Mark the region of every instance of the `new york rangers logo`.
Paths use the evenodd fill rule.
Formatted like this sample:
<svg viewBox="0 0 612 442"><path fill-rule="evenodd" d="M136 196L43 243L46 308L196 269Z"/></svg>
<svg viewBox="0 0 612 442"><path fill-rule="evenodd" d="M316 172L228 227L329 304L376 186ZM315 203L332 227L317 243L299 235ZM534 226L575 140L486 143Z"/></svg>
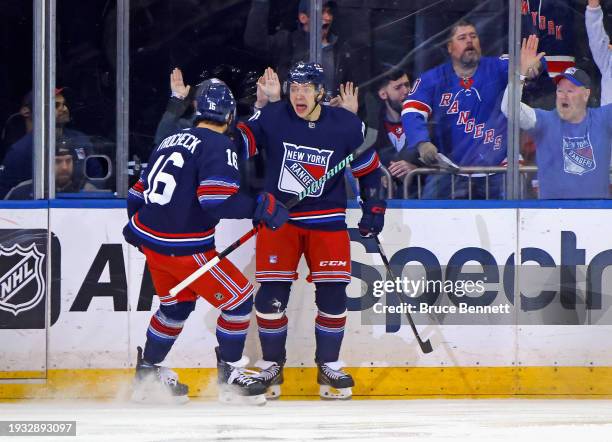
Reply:
<svg viewBox="0 0 612 442"><path fill-rule="evenodd" d="M17 244L9 248L0 246L0 272L4 272L0 276L0 309L11 313L16 316L21 312L29 310L37 306L41 301L45 292L45 285L43 275L43 261L44 255L37 250L36 246L33 242L30 246L24 248Z"/></svg>
<svg viewBox="0 0 612 442"><path fill-rule="evenodd" d="M588 134L584 137L563 137L564 172L572 174L581 175L595 170L596 166L593 150Z"/></svg>
<svg viewBox="0 0 612 442"><path fill-rule="evenodd" d="M330 161L333 151L303 146L299 146L290 143L284 142L284 152L283 165L279 179L278 186L279 190L298 195L327 173ZM307 195L313 197L318 197L322 194L324 186L319 186Z"/></svg>

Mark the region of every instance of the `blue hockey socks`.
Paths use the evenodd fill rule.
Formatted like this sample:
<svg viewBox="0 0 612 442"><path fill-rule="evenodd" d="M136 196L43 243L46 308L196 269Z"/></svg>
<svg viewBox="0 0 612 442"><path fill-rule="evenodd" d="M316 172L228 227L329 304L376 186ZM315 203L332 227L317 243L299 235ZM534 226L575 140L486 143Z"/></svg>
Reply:
<svg viewBox="0 0 612 442"><path fill-rule="evenodd" d="M216 335L219 344L219 348L221 359L225 362L235 362L241 359L243 352L253 304L253 299L251 296L233 310L222 310L217 320Z"/></svg>
<svg viewBox="0 0 612 442"><path fill-rule="evenodd" d="M334 362L339 359L339 354L344 334L347 313L346 306L346 284L342 283L320 283L316 285L316 304L318 308L318 314L315 320L315 327L316 349L315 359L317 363Z"/></svg>
<svg viewBox="0 0 612 442"><path fill-rule="evenodd" d="M281 282L263 282L255 298L255 302L258 330L262 351L262 356L265 361L276 362L282 365L286 358L286 345L288 321L285 311L287 304L290 291L291 283Z"/></svg>
<svg viewBox="0 0 612 442"><path fill-rule="evenodd" d="M156 313L152 316L149 327L146 334L147 339L145 346L143 358L145 363L152 364L157 364L163 361L181 332L184 324L189 315L195 309L195 302L181 302L171 305L161 305Z"/></svg>

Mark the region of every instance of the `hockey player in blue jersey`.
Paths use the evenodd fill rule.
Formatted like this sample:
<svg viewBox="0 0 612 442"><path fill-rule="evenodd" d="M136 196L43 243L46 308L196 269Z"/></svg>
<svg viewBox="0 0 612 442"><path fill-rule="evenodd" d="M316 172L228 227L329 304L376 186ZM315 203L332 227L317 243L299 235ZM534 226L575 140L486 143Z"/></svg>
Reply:
<svg viewBox="0 0 612 442"><path fill-rule="evenodd" d="M263 360L258 365L262 370L259 376L269 387L268 396L278 397L283 379L283 366L286 360L286 346L288 319L285 313L292 283L298 276L296 271L300 257L304 254L310 270L307 280L315 284L315 301L318 311L314 324L316 344L315 361L318 367L318 381L322 398L350 398L354 384L352 377L343 370L339 357L347 314L345 289L351 278L350 242L345 221L346 191L342 174L337 174L290 210L290 221L277 230L263 229L258 235L256 245L256 280L262 284L254 300ZM247 123L238 125L251 155L258 149L264 149L266 156L265 190L284 203L304 190L338 164L364 142L363 124L357 116L345 109L322 106L321 101L325 93L323 70L319 64L299 62L290 69L286 86L289 100L280 101L280 83L271 68L263 75L275 85L271 87L260 82L258 86L267 88L272 101L255 114ZM379 234L383 227L386 204L379 196L380 180L379 160L375 151L370 149L352 163L352 173L360 182L364 204L363 215L358 228L364 236Z"/></svg>
<svg viewBox="0 0 612 442"><path fill-rule="evenodd" d="M436 164L438 151L460 166L499 166L504 163L507 153L507 121L500 109L501 100L508 81L508 59L502 58L482 57L479 37L474 25L464 20L452 26L447 47L451 61L427 71L413 83L413 87L403 106L402 118L409 149L417 149L423 162L427 164ZM473 176L471 182L464 176L455 177L455 198L466 198L471 194L474 199L503 198L503 173L489 176ZM451 198L451 177L447 175L431 175L427 180L422 198ZM432 135L430 136L428 124L432 125ZM487 180L489 188L487 193Z"/></svg>
<svg viewBox="0 0 612 442"><path fill-rule="evenodd" d="M124 236L129 243L138 247L145 255L160 306L150 321L144 352L139 346L133 400L149 401L159 390L174 399L187 400L188 387L179 382L175 372L158 364L164 360L180 333L199 296L221 311L217 321L216 334L219 345L216 349L221 400L230 402L242 400L251 403L265 403L265 385L244 371L247 360L242 355L253 303L253 287L243 274L227 259L223 260L211 271L174 296L169 293L170 289L216 255L214 240L215 227L222 218L253 218L254 223L262 222L272 230L279 228L288 218L288 210L269 193L262 193L256 201L239 191L239 176L235 144L224 134L235 118L236 103L229 88L220 80L212 79L202 85L197 99L197 113L193 128L182 130L164 138L151 155L148 168L129 192L128 201L129 222L124 229Z"/></svg>

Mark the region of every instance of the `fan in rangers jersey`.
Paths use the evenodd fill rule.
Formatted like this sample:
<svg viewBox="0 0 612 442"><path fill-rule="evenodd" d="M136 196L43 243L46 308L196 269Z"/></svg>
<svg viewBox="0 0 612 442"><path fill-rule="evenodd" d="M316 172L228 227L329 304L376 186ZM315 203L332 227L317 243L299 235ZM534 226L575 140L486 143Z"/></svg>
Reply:
<svg viewBox="0 0 612 442"><path fill-rule="evenodd" d="M425 72L414 83L412 89L403 106L402 117L409 149L417 149L422 161L428 164L436 164L438 151L460 166L500 166L505 161L507 148L507 121L500 108L503 93L508 81L508 60L504 58L482 57L479 37L474 25L466 21L460 21L451 28L447 48L451 61ZM488 176L482 175L478 176L472 175L471 183L467 176L454 177L455 185L454 198L466 198L471 194L473 198L503 198L503 174L495 174ZM428 199L451 198L451 175L433 175L428 177L422 197ZM431 124L431 137L427 124Z"/></svg>

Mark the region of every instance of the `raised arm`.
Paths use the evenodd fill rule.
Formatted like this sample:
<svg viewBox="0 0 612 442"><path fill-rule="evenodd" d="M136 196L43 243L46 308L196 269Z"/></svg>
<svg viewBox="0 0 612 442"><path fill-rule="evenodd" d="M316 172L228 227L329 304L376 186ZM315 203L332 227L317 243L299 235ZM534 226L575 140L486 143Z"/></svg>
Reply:
<svg viewBox="0 0 612 442"><path fill-rule="evenodd" d="M170 82L171 96L168 102L167 107L163 115L158 124L154 139L154 144L158 144L166 137L176 131L179 127L179 122L182 116L187 110L191 104L191 99L194 93L189 85L185 85L183 80L182 71L178 68L174 68L170 75Z"/></svg>
<svg viewBox="0 0 612 442"><path fill-rule="evenodd" d="M518 93L522 98L522 90L525 79L531 76L533 72L537 67L545 53L543 52L538 53L538 48L539 40L536 35L531 35L528 39L523 39L521 47L520 58L521 63L520 68L521 79ZM535 127L537 120L535 110L521 101L520 106L519 124L521 129L525 130L529 130ZM508 87L506 87L502 101L501 110L508 119Z"/></svg>
<svg viewBox="0 0 612 442"><path fill-rule="evenodd" d="M357 115L359 108L359 94L358 96L359 87L355 86L353 82L348 82L339 85L339 96L333 97L329 104L335 107L342 107L347 110Z"/></svg>
<svg viewBox="0 0 612 442"><path fill-rule="evenodd" d="M263 74L258 80L257 85L257 99L255 103L255 109L261 109L270 102L278 102L281 98L281 87L279 78L276 72L272 68L268 67Z"/></svg>
<svg viewBox="0 0 612 442"><path fill-rule="evenodd" d="M519 124L521 129L525 130L529 130L534 128L537 121L536 114L533 108L522 102L520 104L520 109ZM503 97L501 105L501 109L504 115L508 118L508 87L506 87ZM519 85L519 94L522 95L523 84Z"/></svg>
<svg viewBox="0 0 612 442"><path fill-rule="evenodd" d="M612 69L612 48L609 37L605 32L603 20L604 15L599 0L589 0L585 15L585 21L589 42L589 46L593 55L594 60L603 76L610 69Z"/></svg>

